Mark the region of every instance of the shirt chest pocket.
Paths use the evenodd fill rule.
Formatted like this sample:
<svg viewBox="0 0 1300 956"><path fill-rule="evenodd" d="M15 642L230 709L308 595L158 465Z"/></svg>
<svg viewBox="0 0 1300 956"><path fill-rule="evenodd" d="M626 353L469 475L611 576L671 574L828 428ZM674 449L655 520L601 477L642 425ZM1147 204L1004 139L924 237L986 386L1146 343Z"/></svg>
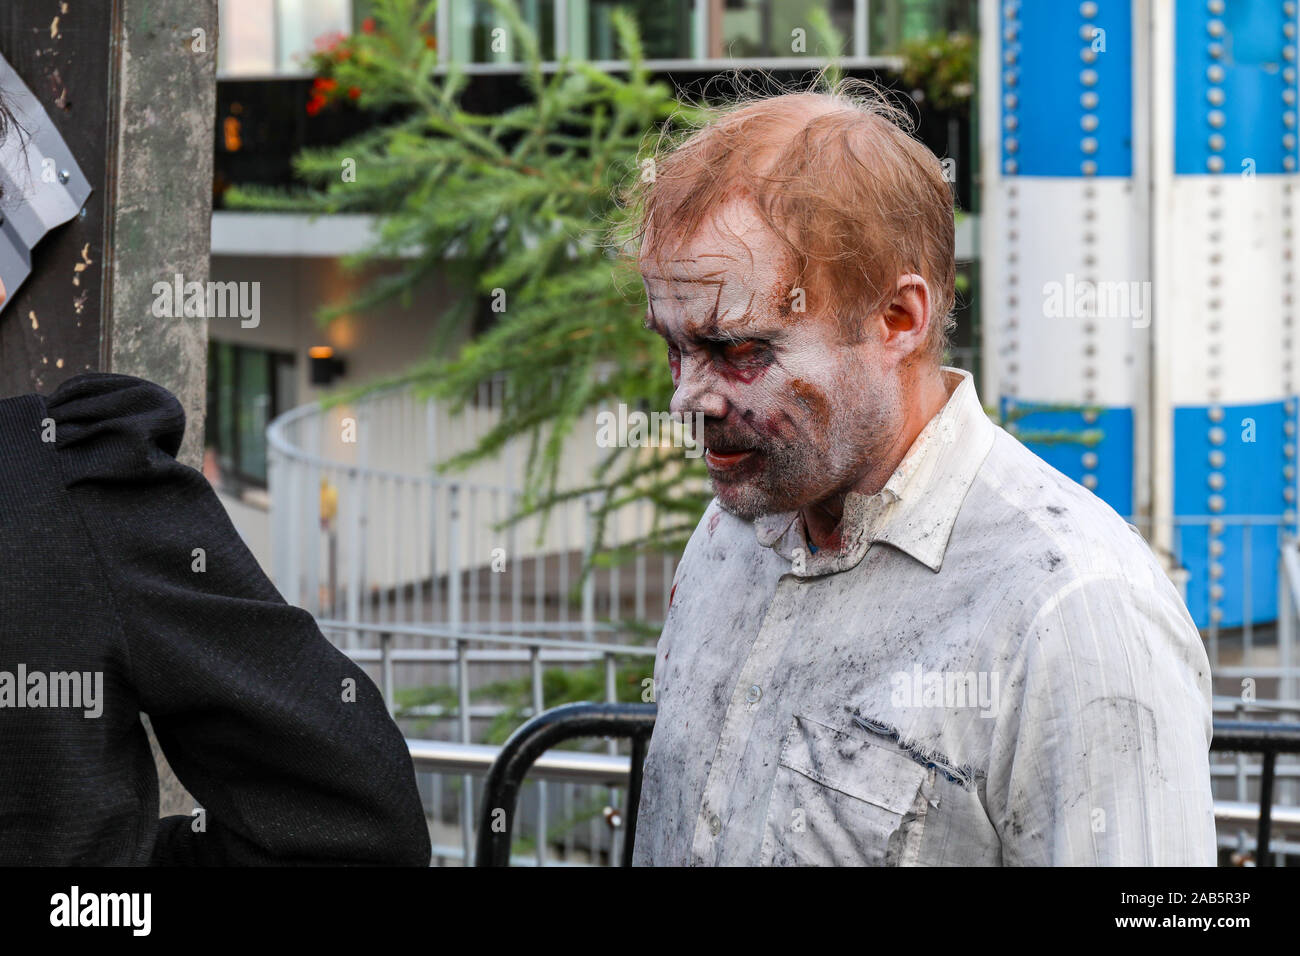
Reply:
<svg viewBox="0 0 1300 956"><path fill-rule="evenodd" d="M906 862L918 843L927 803L923 788L933 784L931 771L863 731L847 733L805 716L795 715L784 740L769 802L760 857L761 865L893 865Z"/></svg>

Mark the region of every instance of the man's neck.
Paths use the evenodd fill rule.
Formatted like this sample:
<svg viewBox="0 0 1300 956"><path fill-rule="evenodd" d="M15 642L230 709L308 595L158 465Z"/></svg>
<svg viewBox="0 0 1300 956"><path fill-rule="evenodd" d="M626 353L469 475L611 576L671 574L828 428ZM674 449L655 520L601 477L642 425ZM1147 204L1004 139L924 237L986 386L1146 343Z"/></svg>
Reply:
<svg viewBox="0 0 1300 956"><path fill-rule="evenodd" d="M905 411L904 423L896 439L880 463L850 488L800 510L810 543L817 549L840 547L844 502L849 492L870 496L881 490L902 461L924 427L947 403L949 395L942 370L936 366L932 374L926 374L904 395L903 404Z"/></svg>

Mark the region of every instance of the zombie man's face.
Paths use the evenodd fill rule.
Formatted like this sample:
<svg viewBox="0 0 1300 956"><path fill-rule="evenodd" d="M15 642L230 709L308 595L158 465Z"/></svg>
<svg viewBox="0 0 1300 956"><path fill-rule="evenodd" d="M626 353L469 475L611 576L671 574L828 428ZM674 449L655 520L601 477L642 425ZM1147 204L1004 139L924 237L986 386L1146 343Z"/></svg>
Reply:
<svg viewBox="0 0 1300 956"><path fill-rule="evenodd" d="M792 290L793 274L785 248L745 202L732 202L660 267L644 256L641 265L649 303L646 325L665 338L675 391L670 410L684 416L703 413L705 458L715 493L724 509L744 519L805 508L847 491L889 453L904 426L901 397L893 371L881 363L871 334L856 342L846 340L839 322L824 313L817 289Z"/></svg>

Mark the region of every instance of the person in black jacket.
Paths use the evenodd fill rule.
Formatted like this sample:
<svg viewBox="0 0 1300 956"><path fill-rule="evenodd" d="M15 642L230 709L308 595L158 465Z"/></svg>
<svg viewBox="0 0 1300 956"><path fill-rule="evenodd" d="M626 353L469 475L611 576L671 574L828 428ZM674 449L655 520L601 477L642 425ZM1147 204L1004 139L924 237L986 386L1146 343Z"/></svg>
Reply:
<svg viewBox="0 0 1300 956"><path fill-rule="evenodd" d="M33 394L0 400L0 865L429 864L430 840L408 750L373 681L323 637L308 612L288 605L256 564L203 475L175 460L186 421L180 402L162 387L124 374L88 373L70 379L48 398ZM140 714L147 714L170 765L201 806L202 813L158 819L158 779Z"/></svg>

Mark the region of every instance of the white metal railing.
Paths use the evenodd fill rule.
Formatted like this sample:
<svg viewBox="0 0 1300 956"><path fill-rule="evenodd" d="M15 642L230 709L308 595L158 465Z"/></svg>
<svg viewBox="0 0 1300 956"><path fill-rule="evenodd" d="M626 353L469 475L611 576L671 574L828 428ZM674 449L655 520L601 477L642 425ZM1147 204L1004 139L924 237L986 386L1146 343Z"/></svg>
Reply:
<svg viewBox="0 0 1300 956"><path fill-rule="evenodd" d="M1279 527L1275 563L1277 586L1277 615L1274 640L1261 647L1255 644L1249 612L1240 636L1240 665L1226 665L1221 659L1222 647L1219 634L1213 623L1206 639L1210 651L1211 669L1217 678L1230 678L1243 682L1241 695L1214 699L1214 712L1238 719L1275 720L1289 722L1300 720L1300 700L1296 699L1300 682L1300 663L1296 657L1297 615L1300 604L1300 541ZM1262 763L1252 755L1238 754L1211 762L1212 780L1224 779L1236 803L1246 803L1257 798ZM1280 754L1276 758L1274 794L1276 809L1287 813L1300 805L1300 760L1294 754ZM1219 827L1219 845L1232 845L1241 853L1253 848L1253 834L1247 826L1234 830L1224 820ZM1283 865L1287 855L1300 856L1300 843L1283 841L1272 847L1275 865ZM1263 699L1254 694L1255 682L1272 681L1277 696ZM1248 524L1243 530L1242 561L1248 563L1251 552ZM1221 795L1223 784L1216 788L1216 797Z"/></svg>
<svg viewBox="0 0 1300 956"><path fill-rule="evenodd" d="M571 783L584 784L592 788L607 787L613 793L626 789L631 770L630 759L627 755L614 755L552 749L539 757L530 768L529 777L534 786L541 788L553 783ZM417 772L434 775L457 774L485 777L500 751L500 747L439 741L408 739L407 743ZM432 853L435 863L454 861L463 865L470 859L471 847L464 840L467 829L463 828L460 846L435 842ZM511 865L548 865L545 841L535 838L545 824L544 802L538 802L539 815L533 832L538 851L534 857L512 855ZM619 845L615 832L622 824L622 817L611 814L605 821L610 831L611 847Z"/></svg>
<svg viewBox="0 0 1300 956"><path fill-rule="evenodd" d="M473 745L473 718L495 717L501 709L474 711L471 705L472 688L478 684L471 675L470 664L511 664L527 668L530 705L523 709L522 716L531 717L544 710L544 666L562 664L602 667L604 701L617 701L617 677L619 663L641 662L636 687L653 678L654 647L495 633L470 633L463 630L391 624L360 624L320 619L319 624L326 636L355 631L375 638L379 648L353 648L348 654L360 663L380 664L380 686L391 711L395 711L395 665L440 660L451 666L456 693L455 730L458 746ZM457 823L461 845L460 859L472 860L474 827L477 808L474 798L474 776L482 767L460 767ZM531 816L538 866L547 863L547 840L541 837L551 829L553 814L549 812L547 783L536 782L536 801ZM594 817L588 835L588 853L607 852L614 862L622 846L613 833L600 827ZM567 783L561 795L563 807L561 819L571 818L574 805L600 790L586 786L585 793ZM392 639L401 634L416 635L446 647L408 650L393 650ZM602 797L609 807L619 807L617 790L606 787ZM441 819L441 791L434 792L433 818ZM606 748L611 757L618 755L618 742L610 740ZM595 766L582 755L573 755L582 766ZM562 859L572 859L573 847L569 845ZM478 750L480 762L483 755L495 747ZM567 779L585 780L581 773ZM431 784L440 788L442 781L435 779ZM492 648L474 651L473 646Z"/></svg>
<svg viewBox="0 0 1300 956"><path fill-rule="evenodd" d="M443 623L475 629L527 622L590 636L600 615L614 621L629 617L643 621L663 616L675 558L641 555L626 568L605 569L587 577L578 602L569 601L582 559L594 547L594 512L603 497L597 492L559 504L545 519L536 516L504 528L499 525L519 507L525 455L511 442L499 458L448 477L437 474L434 466L471 447L499 418L499 390L485 386L478 401L455 416L433 400L419 401L406 388L384 392L345 407L302 406L279 417L268 428L272 577L287 599L319 616L371 622ZM593 433L572 435L565 443L560 481L569 487L587 483L601 453ZM653 514L646 504L623 509L605 525L606 543L613 545L640 538L650 530ZM322 495L334 510L322 513Z"/></svg>
<svg viewBox="0 0 1300 956"><path fill-rule="evenodd" d="M1168 541L1173 553L1162 556L1172 565L1192 557L1189 540L1204 546L1202 592L1210 589L1209 609L1234 589L1239 596L1240 626L1224 627L1212 612L1201 630L1216 690L1212 705L1216 717L1292 722L1300 718L1300 665L1295 654L1297 599L1300 589L1300 555L1296 538L1288 533L1284 515L1194 515L1174 517L1167 535L1152 535L1149 523L1135 522L1149 541L1158 538ZM1217 800L1244 804L1258 799L1261 766L1258 756L1212 752L1210 758L1212 789ZM1295 755L1281 754L1276 759L1275 808L1286 813L1300 806L1300 762ZM1254 833L1224 818L1219 821L1219 844L1244 852L1253 848ZM1262 614L1253 604L1263 575L1269 589L1276 587L1276 621L1258 621ZM1286 855L1300 855L1300 843L1281 841L1272 847L1277 865L1284 865ZM1188 572L1176 567L1172 575L1187 600ZM1198 607L1207 599L1203 592Z"/></svg>

